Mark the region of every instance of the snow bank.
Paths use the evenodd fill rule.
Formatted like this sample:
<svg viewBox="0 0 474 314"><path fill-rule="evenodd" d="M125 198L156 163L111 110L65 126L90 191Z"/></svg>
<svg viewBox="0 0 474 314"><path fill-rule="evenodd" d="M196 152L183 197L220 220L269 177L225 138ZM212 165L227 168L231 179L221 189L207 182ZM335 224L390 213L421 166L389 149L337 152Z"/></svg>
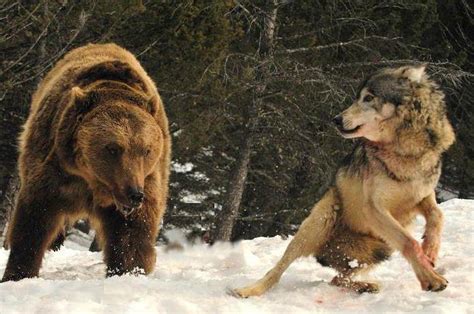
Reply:
<svg viewBox="0 0 474 314"><path fill-rule="evenodd" d="M423 292L407 262L397 254L381 265L369 275L370 279L380 282L382 286L381 293L357 295L327 284L335 273L332 269L322 267L311 258L299 259L289 268L278 285L262 297L240 300L224 294L226 287L241 286L259 278L278 260L289 242L278 237L270 238L259 238L234 245L220 243L210 248L204 245L196 245L181 251L165 252L163 247L158 247L158 260L156 270L150 277L125 276L104 279L105 269L100 253L88 253L85 247L68 240L62 251L47 253L39 278L0 284L0 313L222 313L226 312L247 313L364 312L399 312L410 311L436 313L473 313L474 303L474 249L473 245L474 225L474 200L451 200L442 204L445 214L445 227L438 268L451 283L445 291L438 293ZM6 250L0 250L0 273L3 274L8 254ZM423 222L420 218L416 227L416 237L420 238Z"/></svg>

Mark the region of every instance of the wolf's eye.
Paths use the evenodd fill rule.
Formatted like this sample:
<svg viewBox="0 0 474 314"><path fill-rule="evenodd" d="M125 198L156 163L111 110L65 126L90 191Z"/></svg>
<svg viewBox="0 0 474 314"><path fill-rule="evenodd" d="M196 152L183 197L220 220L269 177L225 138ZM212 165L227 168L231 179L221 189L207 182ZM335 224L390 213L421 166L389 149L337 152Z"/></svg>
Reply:
<svg viewBox="0 0 474 314"><path fill-rule="evenodd" d="M371 102L374 98L375 97L371 95L367 95L363 98L363 102Z"/></svg>

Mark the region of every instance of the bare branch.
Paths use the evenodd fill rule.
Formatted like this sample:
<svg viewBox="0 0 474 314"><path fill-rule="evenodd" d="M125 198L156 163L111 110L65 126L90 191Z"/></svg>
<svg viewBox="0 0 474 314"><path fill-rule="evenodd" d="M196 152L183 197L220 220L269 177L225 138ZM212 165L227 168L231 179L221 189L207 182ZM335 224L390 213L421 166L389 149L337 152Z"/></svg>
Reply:
<svg viewBox="0 0 474 314"><path fill-rule="evenodd" d="M363 38L351 40L350 41L333 43L330 44L311 47L307 47L295 48L291 49L279 50L274 53L279 54L290 54L308 52L321 50L325 49L336 48L345 47L343 46L353 45L373 39L379 40L390 41L395 41L401 39L401 37L393 37L393 38L382 36L372 35L374 36L368 36Z"/></svg>

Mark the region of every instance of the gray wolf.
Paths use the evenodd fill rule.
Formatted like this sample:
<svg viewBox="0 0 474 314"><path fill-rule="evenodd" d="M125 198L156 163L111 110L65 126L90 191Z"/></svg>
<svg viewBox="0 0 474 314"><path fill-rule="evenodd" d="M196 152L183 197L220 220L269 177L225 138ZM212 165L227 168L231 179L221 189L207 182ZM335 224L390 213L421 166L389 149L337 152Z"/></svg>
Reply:
<svg viewBox="0 0 474 314"><path fill-rule="evenodd" d="M375 283L352 280L355 274L368 270L374 265L388 258L394 250L400 251L411 266L424 291L441 291L447 287L448 281L435 271L434 266L438 255L443 218L442 212L437 205L434 191L441 173L441 155L454 142L455 136L447 117L443 93L425 72L425 66L406 66L380 70L364 81L353 104L333 119L335 124L343 138L360 138L359 142L338 170L333 184L304 221L288 246L282 258L264 277L249 286L230 291L234 296L243 297L261 295L278 282L283 273L297 257L313 255L324 266L332 267L339 273L330 284L359 292L377 292L379 288ZM417 213L426 219L423 243L419 244L407 229Z"/></svg>

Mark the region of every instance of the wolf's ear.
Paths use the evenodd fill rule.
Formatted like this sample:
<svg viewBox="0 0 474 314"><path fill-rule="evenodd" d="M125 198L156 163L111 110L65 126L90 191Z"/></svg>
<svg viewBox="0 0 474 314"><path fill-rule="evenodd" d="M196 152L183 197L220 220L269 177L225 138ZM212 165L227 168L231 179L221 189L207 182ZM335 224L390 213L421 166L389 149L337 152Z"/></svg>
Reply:
<svg viewBox="0 0 474 314"><path fill-rule="evenodd" d="M411 81L413 82L420 83L422 79L425 75L426 74L425 72L427 64L425 63L420 65L414 66L410 66L403 70L402 74Z"/></svg>
<svg viewBox="0 0 474 314"><path fill-rule="evenodd" d="M75 148L74 145L74 135L85 114L92 110L99 100L99 97L97 93L93 91L88 92L78 87L73 87L68 94L63 98L65 108L60 118L56 132L56 137L55 141L56 151L61 160L66 163L68 168L75 168L74 155Z"/></svg>

